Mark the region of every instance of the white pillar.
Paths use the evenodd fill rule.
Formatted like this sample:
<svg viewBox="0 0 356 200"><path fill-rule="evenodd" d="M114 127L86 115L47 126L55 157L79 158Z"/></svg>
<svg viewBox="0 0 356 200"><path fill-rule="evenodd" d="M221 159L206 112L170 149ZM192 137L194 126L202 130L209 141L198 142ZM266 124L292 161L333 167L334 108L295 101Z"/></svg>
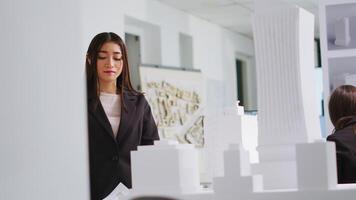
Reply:
<svg viewBox="0 0 356 200"><path fill-rule="evenodd" d="M57 1L37 0L28 1L24 0L0 0L0 7L0 58L1 62L0 83L1 87L0 110L0 156L1 160L0 169L0 199L14 200L23 199L56 199L60 200L67 199L89 199L89 178L88 163L85 84L84 64L85 54L82 50L81 13L80 1L66 0Z"/></svg>

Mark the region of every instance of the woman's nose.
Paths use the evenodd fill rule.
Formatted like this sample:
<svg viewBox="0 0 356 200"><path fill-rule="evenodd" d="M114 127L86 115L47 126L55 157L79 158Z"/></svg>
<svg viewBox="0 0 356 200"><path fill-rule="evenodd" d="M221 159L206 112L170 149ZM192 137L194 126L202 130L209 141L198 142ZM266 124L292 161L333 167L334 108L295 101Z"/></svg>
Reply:
<svg viewBox="0 0 356 200"><path fill-rule="evenodd" d="M108 58L107 65L107 67L111 67L109 68L113 67L114 63L114 62L113 58Z"/></svg>

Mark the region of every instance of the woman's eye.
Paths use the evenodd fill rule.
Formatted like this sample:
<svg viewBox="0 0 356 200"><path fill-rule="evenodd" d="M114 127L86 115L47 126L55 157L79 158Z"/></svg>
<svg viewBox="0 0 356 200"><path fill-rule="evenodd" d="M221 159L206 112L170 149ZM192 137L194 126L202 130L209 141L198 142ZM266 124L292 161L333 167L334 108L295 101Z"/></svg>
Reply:
<svg viewBox="0 0 356 200"><path fill-rule="evenodd" d="M114 58L115 61L121 61L123 59L121 58Z"/></svg>
<svg viewBox="0 0 356 200"><path fill-rule="evenodd" d="M107 57L104 57L98 56L98 59L105 59Z"/></svg>

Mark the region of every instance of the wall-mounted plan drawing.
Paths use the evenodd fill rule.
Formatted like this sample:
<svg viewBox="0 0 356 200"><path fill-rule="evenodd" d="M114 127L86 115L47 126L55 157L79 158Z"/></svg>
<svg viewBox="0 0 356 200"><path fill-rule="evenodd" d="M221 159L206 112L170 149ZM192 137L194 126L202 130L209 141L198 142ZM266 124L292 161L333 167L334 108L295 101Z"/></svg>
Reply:
<svg viewBox="0 0 356 200"><path fill-rule="evenodd" d="M142 90L145 94L151 106L153 114L157 124L161 138L178 140L181 143L195 144L198 148L204 146L203 126L204 122L203 110L204 106L204 82L202 74L200 72L190 71L182 71L178 68L176 69L158 68L145 66L141 66L140 70Z"/></svg>

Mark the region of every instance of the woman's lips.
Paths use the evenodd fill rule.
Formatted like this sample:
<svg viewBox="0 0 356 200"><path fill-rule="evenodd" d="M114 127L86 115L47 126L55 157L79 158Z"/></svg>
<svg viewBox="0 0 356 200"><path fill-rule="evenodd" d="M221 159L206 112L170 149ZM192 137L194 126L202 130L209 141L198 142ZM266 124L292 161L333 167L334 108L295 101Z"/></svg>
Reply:
<svg viewBox="0 0 356 200"><path fill-rule="evenodd" d="M115 71L108 70L110 71L104 71L104 73L111 74L115 74Z"/></svg>

